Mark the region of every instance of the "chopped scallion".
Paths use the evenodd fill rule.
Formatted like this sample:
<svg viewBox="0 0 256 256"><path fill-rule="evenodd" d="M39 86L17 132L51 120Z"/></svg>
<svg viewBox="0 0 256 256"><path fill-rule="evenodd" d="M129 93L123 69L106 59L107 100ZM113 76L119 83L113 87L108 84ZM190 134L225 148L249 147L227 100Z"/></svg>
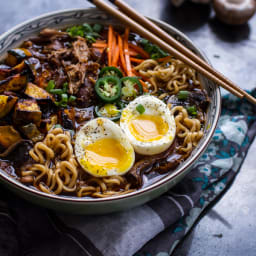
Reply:
<svg viewBox="0 0 256 256"><path fill-rule="evenodd" d="M68 90L68 83L66 81L63 85L63 92L65 92L65 94Z"/></svg>
<svg viewBox="0 0 256 256"><path fill-rule="evenodd" d="M186 100L187 99L189 95L189 91L184 91L183 90L179 91L179 93L177 94L177 98L180 100Z"/></svg>
<svg viewBox="0 0 256 256"><path fill-rule="evenodd" d="M55 88L55 84L53 80L50 80L48 83L47 88L46 86L46 91L49 92L51 92L49 91Z"/></svg>
<svg viewBox="0 0 256 256"><path fill-rule="evenodd" d="M136 106L136 110L141 114L143 114L145 111L145 109L143 105L140 104Z"/></svg>
<svg viewBox="0 0 256 256"><path fill-rule="evenodd" d="M76 100L76 97L72 95L71 95L68 100L70 102L72 102Z"/></svg>
<svg viewBox="0 0 256 256"><path fill-rule="evenodd" d="M52 95L53 94L61 95L63 92L63 90L61 89L52 89L49 91Z"/></svg>
<svg viewBox="0 0 256 256"><path fill-rule="evenodd" d="M61 93L61 102L66 103L68 102L68 94L63 93L62 95Z"/></svg>
<svg viewBox="0 0 256 256"><path fill-rule="evenodd" d="M195 106L191 106L187 107L187 110L190 115L195 116L197 115L197 110Z"/></svg>

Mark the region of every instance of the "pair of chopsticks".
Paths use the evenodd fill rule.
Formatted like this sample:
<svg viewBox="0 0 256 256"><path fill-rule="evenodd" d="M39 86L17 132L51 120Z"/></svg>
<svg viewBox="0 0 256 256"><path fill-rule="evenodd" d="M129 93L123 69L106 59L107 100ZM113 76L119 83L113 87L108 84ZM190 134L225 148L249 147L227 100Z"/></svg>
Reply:
<svg viewBox="0 0 256 256"><path fill-rule="evenodd" d="M182 61L209 79L213 81L227 90L231 93L235 95L240 98L245 98L252 103L256 105L256 99L236 85L231 81L219 72L213 68L207 63L164 31L162 29L121 0L108 0L117 6L119 10L107 3L102 0L87 0L97 6L98 8L103 10L122 22L129 27L135 32L146 38L153 43L159 46L164 50L174 57Z"/></svg>

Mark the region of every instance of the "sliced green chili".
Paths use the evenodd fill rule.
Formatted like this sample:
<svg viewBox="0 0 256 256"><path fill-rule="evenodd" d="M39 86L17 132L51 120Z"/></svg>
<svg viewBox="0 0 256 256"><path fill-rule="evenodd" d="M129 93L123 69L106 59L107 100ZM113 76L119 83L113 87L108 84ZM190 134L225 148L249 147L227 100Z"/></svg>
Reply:
<svg viewBox="0 0 256 256"><path fill-rule="evenodd" d="M120 98L121 94L121 88L120 81L117 77L113 76L105 76L107 77L103 77L97 80L95 87L95 90L97 94L103 101L108 102L113 102Z"/></svg>
<svg viewBox="0 0 256 256"><path fill-rule="evenodd" d="M113 121L116 121L120 119L121 114L121 110L119 110L115 104L112 104L108 103L103 106L96 106L95 109L95 114L99 117L105 117Z"/></svg>
<svg viewBox="0 0 256 256"><path fill-rule="evenodd" d="M138 96L143 94L143 88L139 80L135 77L125 77L121 79L122 95L122 99L124 100L128 100L128 101L132 100Z"/></svg>
<svg viewBox="0 0 256 256"><path fill-rule="evenodd" d="M105 68L101 69L99 76L99 77L112 76L113 76L117 77L121 79L123 76L122 72L117 68L112 66L106 66L108 67L103 67Z"/></svg>

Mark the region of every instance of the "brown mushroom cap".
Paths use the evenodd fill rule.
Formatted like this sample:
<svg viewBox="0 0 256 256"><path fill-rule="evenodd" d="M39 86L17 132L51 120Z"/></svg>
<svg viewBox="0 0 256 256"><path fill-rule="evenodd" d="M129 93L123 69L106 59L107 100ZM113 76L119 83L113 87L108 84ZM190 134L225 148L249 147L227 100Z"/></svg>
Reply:
<svg viewBox="0 0 256 256"><path fill-rule="evenodd" d="M256 9L256 1L254 0L214 0L213 2L213 6L216 13L217 18L223 22L227 24L237 25L246 23L253 15L255 13Z"/></svg>

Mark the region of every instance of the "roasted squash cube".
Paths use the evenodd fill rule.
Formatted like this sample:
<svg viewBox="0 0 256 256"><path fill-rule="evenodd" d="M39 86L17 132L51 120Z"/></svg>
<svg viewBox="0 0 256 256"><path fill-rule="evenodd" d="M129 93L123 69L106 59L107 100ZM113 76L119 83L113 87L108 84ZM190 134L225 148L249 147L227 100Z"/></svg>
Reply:
<svg viewBox="0 0 256 256"><path fill-rule="evenodd" d="M71 130L75 129L75 111L73 107L69 108L63 109L58 112L61 125L66 129L70 129Z"/></svg>
<svg viewBox="0 0 256 256"><path fill-rule="evenodd" d="M31 52L27 49L23 48L16 48L8 51L8 55L5 61L6 64L11 66L12 67L16 66L17 64L27 57L31 57L32 56Z"/></svg>
<svg viewBox="0 0 256 256"><path fill-rule="evenodd" d="M24 70L24 69L26 65L24 61L22 61L22 62L13 67L12 70L13 73L19 73Z"/></svg>
<svg viewBox="0 0 256 256"><path fill-rule="evenodd" d="M0 118L1 118L8 114L11 110L16 102L17 102L18 98L18 97L13 96L9 95L11 96L4 95L0 95Z"/></svg>
<svg viewBox="0 0 256 256"><path fill-rule="evenodd" d="M40 125L40 129L43 133L47 133L50 129L52 129L53 126L57 124L58 120L58 119L57 115L54 115L50 116L50 117L46 119L42 119Z"/></svg>
<svg viewBox="0 0 256 256"><path fill-rule="evenodd" d="M27 79L26 75L17 74L12 76L4 80L0 81L0 93L3 93L5 91L18 91L25 87L26 83L27 83Z"/></svg>
<svg viewBox="0 0 256 256"><path fill-rule="evenodd" d="M13 128L15 127L11 126L0 126L0 146L5 149L12 145L22 139L18 131Z"/></svg>
<svg viewBox="0 0 256 256"><path fill-rule="evenodd" d="M2 80L8 77L10 74L12 70L12 68L6 65L2 64L0 66L0 80Z"/></svg>
<svg viewBox="0 0 256 256"><path fill-rule="evenodd" d="M26 137L30 139L34 142L40 141L43 140L44 136L38 129L36 125L32 123L25 125L20 128L22 132Z"/></svg>
<svg viewBox="0 0 256 256"><path fill-rule="evenodd" d="M13 116L14 123L19 124L24 123L34 123L37 125L39 125L41 120L42 113L36 101L34 100L24 99L22 99L18 101L15 107L14 115Z"/></svg>
<svg viewBox="0 0 256 256"><path fill-rule="evenodd" d="M30 97L36 100L50 100L52 99L52 95L50 94L45 90L32 83L28 83L25 91L25 94Z"/></svg>

